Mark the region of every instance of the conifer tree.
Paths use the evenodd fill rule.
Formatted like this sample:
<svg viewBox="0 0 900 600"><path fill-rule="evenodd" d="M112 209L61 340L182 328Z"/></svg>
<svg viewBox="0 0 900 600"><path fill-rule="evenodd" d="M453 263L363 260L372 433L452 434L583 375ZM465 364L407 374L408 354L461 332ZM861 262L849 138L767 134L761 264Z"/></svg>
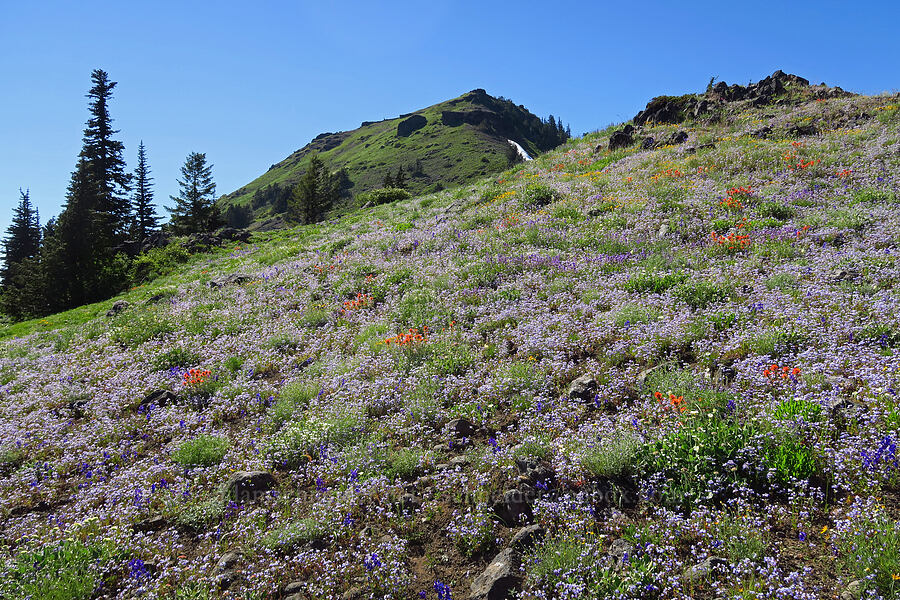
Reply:
<svg viewBox="0 0 900 600"><path fill-rule="evenodd" d="M401 165L398 168L398 170L394 178L394 187L402 189L405 189L406 185L406 178Z"/></svg>
<svg viewBox="0 0 900 600"><path fill-rule="evenodd" d="M391 188L395 186L393 177L392 176L390 172L391 171L388 171L385 176L383 182L383 188Z"/></svg>
<svg viewBox="0 0 900 600"><path fill-rule="evenodd" d="M151 186L150 170L147 162L145 149L142 139L138 149L138 163L133 176L133 194L132 201L134 212L134 230L132 234L137 241L143 242L151 232L158 228L158 220L153 203L153 192Z"/></svg>
<svg viewBox="0 0 900 600"><path fill-rule="evenodd" d="M339 178L330 173L319 156L315 153L311 158L307 169L299 183L294 189L290 209L291 217L306 224L317 222L323 218L326 212L334 202L338 194Z"/></svg>
<svg viewBox="0 0 900 600"><path fill-rule="evenodd" d="M92 86L86 97L90 99L89 108L91 116L84 131L81 156L85 161L89 172L95 183L96 200L93 207L100 222L99 234L108 239L110 245L123 241L130 227L131 205L127 194L130 186L130 175L125 172L124 147L122 142L112 138L119 131L112 129L112 120L109 114L109 101L117 82L110 81L106 72L96 68L91 75Z"/></svg>
<svg viewBox="0 0 900 600"><path fill-rule="evenodd" d="M22 262L26 259L35 257L40 249L41 233L39 218L36 208L31 203L28 190L24 191L20 190L20 200L18 205L14 210L11 224L7 230L7 236L3 241L3 251L2 286L7 287L7 277L11 266Z"/></svg>
<svg viewBox="0 0 900 600"><path fill-rule="evenodd" d="M176 203L174 207L164 207L172 214L171 221L172 230L178 235L212 231L224 224L219 208L215 203L215 184L212 177L212 165L207 165L205 153L191 152L181 169L182 179L177 180L180 187L180 196L169 196Z"/></svg>

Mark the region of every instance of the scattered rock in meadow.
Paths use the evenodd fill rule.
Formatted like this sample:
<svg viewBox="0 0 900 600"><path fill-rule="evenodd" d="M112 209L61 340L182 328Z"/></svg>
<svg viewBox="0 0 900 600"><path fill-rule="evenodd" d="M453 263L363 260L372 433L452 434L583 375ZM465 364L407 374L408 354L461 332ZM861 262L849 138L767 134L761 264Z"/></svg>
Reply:
<svg viewBox="0 0 900 600"><path fill-rule="evenodd" d="M237 273L233 273L226 276L215 278L208 282L208 286L211 288L219 288L234 285L241 285L253 280L253 277L245 274Z"/></svg>
<svg viewBox="0 0 900 600"><path fill-rule="evenodd" d="M570 385L568 393L569 399L578 402L587 404L592 403L597 392L598 388L597 382L593 375L586 373L573 381Z"/></svg>
<svg viewBox="0 0 900 600"><path fill-rule="evenodd" d="M683 131L677 131L672 134L667 142L668 145L679 145L687 141L688 137L687 132Z"/></svg>
<svg viewBox="0 0 900 600"><path fill-rule="evenodd" d="M275 486L275 478L271 473L262 471L238 471L233 473L223 487L222 495L225 500L231 499L239 504L250 501L256 501L260 499L270 490Z"/></svg>
<svg viewBox="0 0 900 600"><path fill-rule="evenodd" d="M427 118L420 114L415 114L397 124L397 137L407 137L427 124Z"/></svg>
<svg viewBox="0 0 900 600"><path fill-rule="evenodd" d="M422 499L411 493L404 493L400 498L398 503L399 507L402 511L413 512L421 508L423 502Z"/></svg>
<svg viewBox="0 0 900 600"><path fill-rule="evenodd" d="M106 316L109 317L113 317L118 315L128 309L130 305L127 301L123 300L119 300L114 303L111 308L107 311Z"/></svg>
<svg viewBox="0 0 900 600"><path fill-rule="evenodd" d="M863 580L856 580L849 583L841 594L840 596L840 600L860 600L866 587L866 582Z"/></svg>
<svg viewBox="0 0 900 600"><path fill-rule="evenodd" d="M624 129L615 131L610 137L608 145L608 150L612 151L627 147L633 144L633 139L632 134L633 128L629 125Z"/></svg>
<svg viewBox="0 0 900 600"><path fill-rule="evenodd" d="M545 534L544 528L539 525L535 524L523 527L514 535L510 542L510 547L515 551L521 551L532 547L544 538Z"/></svg>
<svg viewBox="0 0 900 600"><path fill-rule="evenodd" d="M219 572L224 572L234 570L239 564L242 559L242 555L238 552L229 551L222 555L216 565L216 570Z"/></svg>
<svg viewBox="0 0 900 600"><path fill-rule="evenodd" d="M470 438L476 433L477 429L469 420L462 418L449 421L448 428L450 437L456 440L460 440Z"/></svg>
<svg viewBox="0 0 900 600"><path fill-rule="evenodd" d="M521 581L515 568L515 559L512 549L508 548L498 554L482 573L475 578L471 584L470 600L503 600L509 597L511 592L518 588Z"/></svg>
<svg viewBox="0 0 900 600"><path fill-rule="evenodd" d="M177 397L171 390L161 390L163 389L150 392L139 404L139 406L147 406L152 405L155 407L161 407L173 404L177 401Z"/></svg>
<svg viewBox="0 0 900 600"><path fill-rule="evenodd" d="M532 508L530 504L529 494L518 489L513 489L505 492L502 497L495 502L493 506L493 511L503 524L510 527L525 523L530 523L533 517Z"/></svg>
<svg viewBox="0 0 900 600"><path fill-rule="evenodd" d="M698 582L702 580L707 579L718 574L723 574L727 573L729 569L729 565L728 561L720 557L710 556L700 563L690 568L685 574L685 579L690 582Z"/></svg>
<svg viewBox="0 0 900 600"><path fill-rule="evenodd" d="M657 145L655 140L652 136L648 136L642 140L641 145L641 149L645 150L654 149Z"/></svg>
<svg viewBox="0 0 900 600"><path fill-rule="evenodd" d="M164 529L167 525L167 520L161 515L155 515L133 524L131 529L136 532L155 532Z"/></svg>
<svg viewBox="0 0 900 600"><path fill-rule="evenodd" d="M611 546L606 555L614 567L621 567L629 561L629 557L633 554L634 548L632 544L621 538L614 541Z"/></svg>

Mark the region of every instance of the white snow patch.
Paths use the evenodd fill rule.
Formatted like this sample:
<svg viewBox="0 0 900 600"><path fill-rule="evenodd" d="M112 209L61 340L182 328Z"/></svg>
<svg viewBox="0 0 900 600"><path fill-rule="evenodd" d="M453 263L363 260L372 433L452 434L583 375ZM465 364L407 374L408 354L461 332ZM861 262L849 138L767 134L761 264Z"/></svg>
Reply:
<svg viewBox="0 0 900 600"><path fill-rule="evenodd" d="M533 160L530 156L521 145L514 141L508 138L509 145L510 144L516 148L519 155L523 160L528 161Z"/></svg>

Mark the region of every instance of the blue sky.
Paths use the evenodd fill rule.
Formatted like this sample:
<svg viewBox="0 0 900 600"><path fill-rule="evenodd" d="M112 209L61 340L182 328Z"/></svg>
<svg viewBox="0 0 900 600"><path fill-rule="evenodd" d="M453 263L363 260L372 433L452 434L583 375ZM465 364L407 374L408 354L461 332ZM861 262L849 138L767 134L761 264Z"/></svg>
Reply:
<svg viewBox="0 0 900 600"><path fill-rule="evenodd" d="M894 1L824 2L790 1L744 3L704 2L451 2L190 2L28 2L0 0L0 230L5 231L20 188L29 188L44 221L61 210L69 177L80 149L92 68L103 68L118 85L110 108L131 171L140 139L145 141L158 205L168 204L185 157L192 151L206 152L220 195L245 184L321 132L356 128L361 121L391 117L448 99L478 87L516 101L542 117L559 116L578 134L631 118L654 95L701 91L713 75L732 84L758 80L778 69L866 94L900 90L900 63L895 40L900 8Z"/></svg>

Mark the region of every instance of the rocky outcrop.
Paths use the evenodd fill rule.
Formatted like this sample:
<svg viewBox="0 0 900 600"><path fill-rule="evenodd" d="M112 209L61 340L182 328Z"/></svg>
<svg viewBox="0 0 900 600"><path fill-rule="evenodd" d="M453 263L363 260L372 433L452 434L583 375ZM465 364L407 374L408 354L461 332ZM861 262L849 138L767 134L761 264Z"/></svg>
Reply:
<svg viewBox="0 0 900 600"><path fill-rule="evenodd" d="M231 500L239 504L259 500L275 486L275 480L272 474L264 471L236 471L222 487L222 495L224 500Z"/></svg>
<svg viewBox="0 0 900 600"><path fill-rule="evenodd" d="M521 581L515 568L515 558L512 549L507 548L496 556L484 571L471 584L470 600L505 600L520 585Z"/></svg>
<svg viewBox="0 0 900 600"><path fill-rule="evenodd" d="M423 115L415 114L397 124L397 137L407 137L427 124L427 119Z"/></svg>

